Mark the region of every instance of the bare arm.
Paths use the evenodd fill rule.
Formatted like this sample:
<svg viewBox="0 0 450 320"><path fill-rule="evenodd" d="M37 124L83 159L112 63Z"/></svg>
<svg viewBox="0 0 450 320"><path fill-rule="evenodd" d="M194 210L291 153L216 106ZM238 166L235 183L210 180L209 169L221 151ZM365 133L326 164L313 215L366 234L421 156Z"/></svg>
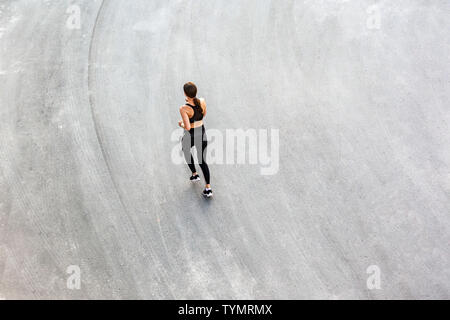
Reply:
<svg viewBox="0 0 450 320"><path fill-rule="evenodd" d="M183 106L181 107L180 108L180 112L182 119L182 126L185 130L189 131L191 128L190 122L189 119L188 111L187 107Z"/></svg>
<svg viewBox="0 0 450 320"><path fill-rule="evenodd" d="M205 99L204 98L200 98L201 105L203 112L203 116L205 117L207 112L207 108Z"/></svg>

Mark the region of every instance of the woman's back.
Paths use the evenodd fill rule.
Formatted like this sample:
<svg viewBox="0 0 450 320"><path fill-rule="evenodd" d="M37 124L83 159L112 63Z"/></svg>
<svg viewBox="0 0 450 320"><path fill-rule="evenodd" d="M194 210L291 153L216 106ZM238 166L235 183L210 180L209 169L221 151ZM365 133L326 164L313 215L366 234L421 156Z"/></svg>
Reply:
<svg viewBox="0 0 450 320"><path fill-rule="evenodd" d="M202 106L192 105L188 103L186 105L192 108L193 110L193 116L189 119L191 124L197 121L202 121L204 117L203 110Z"/></svg>

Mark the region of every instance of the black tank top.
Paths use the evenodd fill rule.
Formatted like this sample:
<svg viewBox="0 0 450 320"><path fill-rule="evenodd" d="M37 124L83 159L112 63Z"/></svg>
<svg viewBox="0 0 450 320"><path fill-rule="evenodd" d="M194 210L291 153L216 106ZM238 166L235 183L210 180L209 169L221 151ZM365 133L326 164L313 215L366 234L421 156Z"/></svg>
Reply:
<svg viewBox="0 0 450 320"><path fill-rule="evenodd" d="M194 114L193 117L189 119L190 121L190 123L194 123L194 122L203 120L203 110L201 106L195 106L188 104L186 105L190 107L194 110Z"/></svg>

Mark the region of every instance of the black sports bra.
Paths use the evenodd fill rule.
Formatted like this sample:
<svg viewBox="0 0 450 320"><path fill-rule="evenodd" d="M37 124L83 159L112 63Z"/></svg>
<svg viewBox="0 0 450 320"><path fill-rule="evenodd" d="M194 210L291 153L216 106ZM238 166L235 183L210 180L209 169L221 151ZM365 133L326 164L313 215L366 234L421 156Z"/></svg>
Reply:
<svg viewBox="0 0 450 320"><path fill-rule="evenodd" d="M194 123L194 122L203 120L204 115L203 114L203 110L201 106L194 106L189 104L185 104L190 107L194 110L194 114L193 117L189 119L190 123Z"/></svg>

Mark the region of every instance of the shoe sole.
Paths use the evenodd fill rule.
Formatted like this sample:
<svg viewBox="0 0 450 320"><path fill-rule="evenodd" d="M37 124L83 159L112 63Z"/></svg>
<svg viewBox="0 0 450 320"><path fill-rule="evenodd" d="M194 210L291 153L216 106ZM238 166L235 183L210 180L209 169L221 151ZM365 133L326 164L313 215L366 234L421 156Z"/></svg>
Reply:
<svg viewBox="0 0 450 320"><path fill-rule="evenodd" d="M191 180L189 181L196 182L202 180L199 178L196 179Z"/></svg>
<svg viewBox="0 0 450 320"><path fill-rule="evenodd" d="M213 194L212 193L207 195L203 194L204 197L209 198L213 197Z"/></svg>

